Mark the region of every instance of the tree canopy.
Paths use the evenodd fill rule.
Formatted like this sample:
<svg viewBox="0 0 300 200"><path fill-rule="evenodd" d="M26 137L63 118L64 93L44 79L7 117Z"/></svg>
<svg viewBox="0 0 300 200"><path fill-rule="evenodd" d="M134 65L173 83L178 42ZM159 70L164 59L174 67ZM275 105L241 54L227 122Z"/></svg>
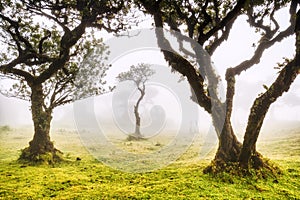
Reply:
<svg viewBox="0 0 300 200"><path fill-rule="evenodd" d="M149 78L150 77L155 73L152 69L149 68L149 65L142 63L143 64L139 64L136 66L131 66L129 71L120 73L117 77L118 81L122 82L123 81L133 81L136 85L138 88L142 87Z"/></svg>

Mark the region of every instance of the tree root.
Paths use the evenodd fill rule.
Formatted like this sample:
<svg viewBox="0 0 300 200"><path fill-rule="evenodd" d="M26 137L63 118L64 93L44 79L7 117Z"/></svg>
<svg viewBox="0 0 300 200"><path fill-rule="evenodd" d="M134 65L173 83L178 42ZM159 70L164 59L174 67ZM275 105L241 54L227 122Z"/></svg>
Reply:
<svg viewBox="0 0 300 200"><path fill-rule="evenodd" d="M63 156L62 158L63 153L59 150L55 148L49 149L47 151L37 152L31 151L33 150L29 147L26 148L21 150L21 154L18 160L20 162L25 163L31 165L41 165L39 164L48 165L52 165L59 162L63 161Z"/></svg>
<svg viewBox="0 0 300 200"><path fill-rule="evenodd" d="M137 141L146 140L146 138L145 138L141 135L134 134L130 134L129 136L128 134L127 141Z"/></svg>
<svg viewBox="0 0 300 200"><path fill-rule="evenodd" d="M203 173L207 174L216 175L226 173L231 175L242 176L254 176L258 178L265 179L269 177L273 178L277 176L278 175L282 174L282 172L279 167L270 162L269 160L264 158L259 154L256 155L251 157L251 162L248 168L241 167L240 163L238 162L227 162L218 160L218 161L213 160L210 165L206 167L203 171Z"/></svg>

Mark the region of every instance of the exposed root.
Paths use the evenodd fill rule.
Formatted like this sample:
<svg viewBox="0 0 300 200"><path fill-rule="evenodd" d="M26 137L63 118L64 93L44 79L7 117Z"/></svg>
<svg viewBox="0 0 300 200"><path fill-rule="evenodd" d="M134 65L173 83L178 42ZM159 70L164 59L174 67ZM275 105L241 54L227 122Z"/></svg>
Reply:
<svg viewBox="0 0 300 200"><path fill-rule="evenodd" d="M52 149L48 149L43 151L33 151L31 147L28 147L22 150L21 149L21 154L18 160L18 161L32 165L40 165L38 164L52 165L59 162L63 161L62 154L63 156L63 153L57 149L53 147Z"/></svg>
<svg viewBox="0 0 300 200"><path fill-rule="evenodd" d="M272 177L273 178L283 173L282 172L277 165L276 166L267 159L261 157L261 155L259 155L251 157L251 162L248 168L241 167L240 163L238 162L219 162L221 161L216 162L215 160L211 162L211 164L202 171L206 174L210 174L215 175L226 173L231 175L240 176L254 176L258 178L267 179L268 177Z"/></svg>

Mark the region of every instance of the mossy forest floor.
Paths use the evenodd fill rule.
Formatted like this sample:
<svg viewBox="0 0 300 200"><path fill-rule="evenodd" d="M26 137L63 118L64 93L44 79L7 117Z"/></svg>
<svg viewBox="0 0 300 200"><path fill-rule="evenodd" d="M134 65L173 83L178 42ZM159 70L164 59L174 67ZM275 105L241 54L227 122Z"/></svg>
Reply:
<svg viewBox="0 0 300 200"><path fill-rule="evenodd" d="M111 168L94 159L82 145L76 132L68 130L60 129L53 131L52 138L55 142L56 147L64 152L64 156L67 161L53 166L29 166L16 161L20 152L18 150L25 147L32 136L31 130L23 129L0 129L0 199L300 199L300 130L295 130L276 135L271 138L261 138L257 149L265 156L282 169L283 174L265 179L253 176L249 177L242 177L234 176L224 173L217 176L208 175L201 172L213 157L214 149L204 158L199 159L199 147L202 141L197 138L188 151L175 162L159 170L143 173L131 173L119 171ZM132 151L144 151L157 148L157 143L152 143L148 141L123 141L119 143L130 147Z"/></svg>

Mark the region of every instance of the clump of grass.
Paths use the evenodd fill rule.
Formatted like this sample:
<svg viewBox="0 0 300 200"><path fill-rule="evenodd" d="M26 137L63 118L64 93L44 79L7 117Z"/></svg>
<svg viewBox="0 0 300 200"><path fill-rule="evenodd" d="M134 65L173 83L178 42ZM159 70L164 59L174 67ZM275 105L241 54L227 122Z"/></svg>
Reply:
<svg viewBox="0 0 300 200"><path fill-rule="evenodd" d="M156 141L155 146L159 147L164 146L159 142L157 142Z"/></svg>
<svg viewBox="0 0 300 200"><path fill-rule="evenodd" d="M141 141L146 140L146 138L140 135L135 134L132 134L128 135L128 136L126 140L129 141Z"/></svg>
<svg viewBox="0 0 300 200"><path fill-rule="evenodd" d="M0 126L0 132L7 132L12 131L11 127L7 125L3 125L5 126Z"/></svg>

